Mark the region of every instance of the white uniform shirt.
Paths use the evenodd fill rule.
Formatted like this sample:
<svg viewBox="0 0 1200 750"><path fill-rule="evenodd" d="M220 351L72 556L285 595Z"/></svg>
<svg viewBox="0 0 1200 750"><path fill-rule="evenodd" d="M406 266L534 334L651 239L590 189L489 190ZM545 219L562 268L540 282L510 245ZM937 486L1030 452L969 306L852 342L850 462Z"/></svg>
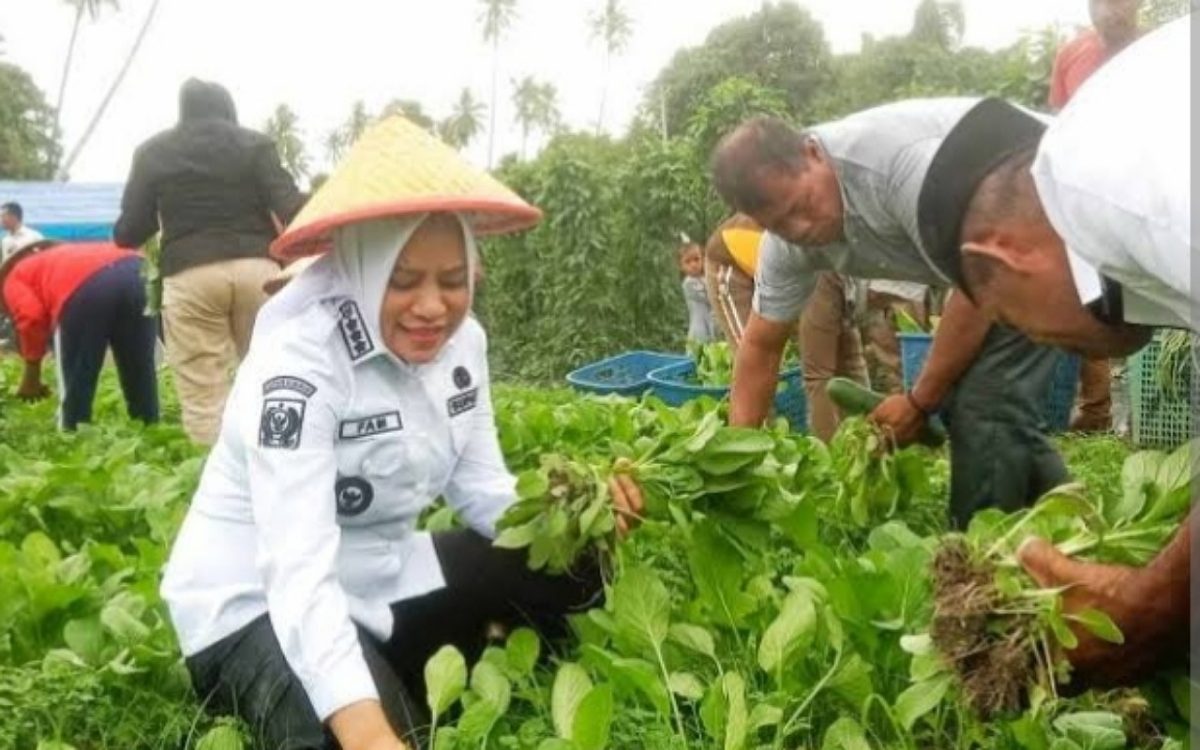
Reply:
<svg viewBox="0 0 1200 750"><path fill-rule="evenodd" d="M1099 297L1100 285L1096 271L1121 284L1126 322L1192 328L1200 313L1191 284L1194 259L1191 230L1190 17L1184 17L1142 37L1107 63L1084 84L1044 135L1032 172L1046 215L1067 246L1081 300L1086 303Z"/></svg>
<svg viewBox="0 0 1200 750"><path fill-rule="evenodd" d="M0 261L4 260L21 248L45 238L40 232L23 225L15 231L4 235L0 240Z"/></svg>
<svg viewBox="0 0 1200 750"><path fill-rule="evenodd" d="M419 514L441 494L472 529L494 536L494 523L515 497L515 481L504 465L490 403L485 333L469 316L432 363L411 367L392 355L380 342L377 328L349 293L354 286L332 258L326 256L270 301L260 314L250 352L239 371L226 407L221 435L206 464L201 483L173 549L161 588L186 655L193 655L268 612L282 650L322 720L353 701L378 697L351 620L385 641L392 633L391 603L441 588L445 583L429 534L414 531Z"/></svg>

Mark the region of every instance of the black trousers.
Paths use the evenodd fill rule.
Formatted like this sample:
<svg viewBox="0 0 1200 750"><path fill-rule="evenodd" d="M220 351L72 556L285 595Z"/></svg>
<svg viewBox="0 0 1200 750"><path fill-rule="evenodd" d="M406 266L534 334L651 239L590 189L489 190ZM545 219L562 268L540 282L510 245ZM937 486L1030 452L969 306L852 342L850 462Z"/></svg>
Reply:
<svg viewBox="0 0 1200 750"><path fill-rule="evenodd" d="M1066 354L1060 350L1036 344L1016 330L997 324L989 330L978 358L959 381L942 411L947 423L950 448L950 517L955 528L965 528L974 514L987 507L1011 512L1030 506L1047 491L1069 480L1066 466L1047 435L1047 427L1042 416L1042 406L1057 367Z"/></svg>
<svg viewBox="0 0 1200 750"><path fill-rule="evenodd" d="M509 627L529 626L551 640L567 633L566 615L601 602L602 584L598 568L592 564L564 577L529 571L524 550L500 550L474 531L459 531L434 534L434 543L446 583L446 588L392 605L396 628L385 643L359 628L359 638L367 664L377 686L384 711L393 727L413 748L427 746L423 732L428 726L423 675L425 661L444 645L455 645L472 664L487 646L487 629L495 622ZM251 728L260 747L269 750L326 750L339 748L332 735L319 720L299 680L287 664L266 614L186 661L195 688L211 714L240 716Z"/></svg>
<svg viewBox="0 0 1200 750"><path fill-rule="evenodd" d="M62 381L61 426L68 431L91 419L93 401L107 350L111 347L128 412L131 417L149 423L158 421L159 410L155 364L155 321L144 314L146 299L140 272L141 259L130 257L112 264L92 275L67 300L60 315L57 334L57 355Z"/></svg>

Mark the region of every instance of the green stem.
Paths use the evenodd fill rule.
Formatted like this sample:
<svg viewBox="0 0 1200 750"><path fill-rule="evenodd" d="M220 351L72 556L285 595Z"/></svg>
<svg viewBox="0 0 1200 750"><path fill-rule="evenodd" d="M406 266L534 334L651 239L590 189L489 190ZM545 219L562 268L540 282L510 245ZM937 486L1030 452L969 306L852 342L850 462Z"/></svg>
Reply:
<svg viewBox="0 0 1200 750"><path fill-rule="evenodd" d="M839 651L832 666L813 687L809 693L783 725L776 737L775 748L782 748L782 742L793 730L792 725L799 720L815 698L824 688L840 667L842 655Z"/></svg>
<svg viewBox="0 0 1200 750"><path fill-rule="evenodd" d="M687 745L687 735L683 724L682 715L674 694L670 688L669 675L661 649L658 644L654 644L654 652L663 680L663 684L667 691L678 736L683 740L685 748Z"/></svg>

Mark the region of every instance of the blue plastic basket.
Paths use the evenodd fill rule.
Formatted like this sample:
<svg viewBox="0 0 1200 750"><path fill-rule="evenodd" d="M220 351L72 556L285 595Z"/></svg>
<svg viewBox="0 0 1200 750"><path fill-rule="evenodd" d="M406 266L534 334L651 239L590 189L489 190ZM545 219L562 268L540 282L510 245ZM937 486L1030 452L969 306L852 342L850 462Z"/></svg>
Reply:
<svg viewBox="0 0 1200 750"><path fill-rule="evenodd" d="M649 376L653 394L669 405L680 406L689 401L704 396L720 400L728 398L730 390L729 386L701 386L694 383L695 362L689 360L665 366L652 371ZM807 431L807 404L801 369L796 367L781 372L779 376L780 387L777 391L774 403L775 415L787 418L792 430L796 432Z"/></svg>
<svg viewBox="0 0 1200 750"><path fill-rule="evenodd" d="M898 336L900 343L902 378L904 390L910 390L923 367L932 343L932 336L927 333L900 333Z"/></svg>
<svg viewBox="0 0 1200 750"><path fill-rule="evenodd" d="M1049 429L1055 431L1064 431L1068 429L1076 392L1081 364L1079 356L1063 352L1060 356L1048 391L1041 401L1040 410L1043 419ZM932 343L932 335L925 333L900 333L899 338L900 342L903 383L906 390L911 388L924 365Z"/></svg>
<svg viewBox="0 0 1200 750"><path fill-rule="evenodd" d="M1061 432L1069 429L1082 364L1080 356L1062 352L1059 357L1049 390L1041 404L1041 412L1050 430Z"/></svg>
<svg viewBox="0 0 1200 750"><path fill-rule="evenodd" d="M567 381L578 390L598 394L616 394L637 397L650 387L648 376L651 371L668 365L689 362L688 356L648 351L632 351L596 362L577 369L567 375Z"/></svg>

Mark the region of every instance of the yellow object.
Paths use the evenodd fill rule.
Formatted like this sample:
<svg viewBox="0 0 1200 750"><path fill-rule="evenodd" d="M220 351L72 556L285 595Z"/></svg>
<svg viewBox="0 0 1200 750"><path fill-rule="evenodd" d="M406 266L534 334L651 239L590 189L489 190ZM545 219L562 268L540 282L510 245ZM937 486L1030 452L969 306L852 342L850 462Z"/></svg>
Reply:
<svg viewBox="0 0 1200 750"><path fill-rule="evenodd" d="M323 252L331 246L333 229L353 223L381 218L442 211L466 214L477 235L495 234L525 229L539 222L542 213L491 176L469 164L460 154L430 133L397 114L370 126L352 147L341 164L271 246L272 255L285 260Z"/></svg>
<svg viewBox="0 0 1200 750"><path fill-rule="evenodd" d="M757 230L730 228L722 231L722 238L731 255L741 270L751 277L755 276L758 260L760 243L762 236L762 232Z"/></svg>

